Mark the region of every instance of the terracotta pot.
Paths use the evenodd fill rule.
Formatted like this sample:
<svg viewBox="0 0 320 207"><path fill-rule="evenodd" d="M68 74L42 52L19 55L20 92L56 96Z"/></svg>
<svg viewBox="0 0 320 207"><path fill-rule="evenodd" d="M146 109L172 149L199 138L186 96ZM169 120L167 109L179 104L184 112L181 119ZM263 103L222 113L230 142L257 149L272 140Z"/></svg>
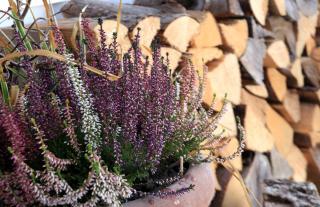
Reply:
<svg viewBox="0 0 320 207"><path fill-rule="evenodd" d="M215 188L216 182L214 178L212 169L210 164L204 163L203 164L192 166L181 180L168 187L168 189L174 190L194 184L195 186L193 190L180 196L175 196L163 199L156 197L151 196L144 198L128 202L123 205L125 207L187 207L208 207L210 204L215 194Z"/></svg>

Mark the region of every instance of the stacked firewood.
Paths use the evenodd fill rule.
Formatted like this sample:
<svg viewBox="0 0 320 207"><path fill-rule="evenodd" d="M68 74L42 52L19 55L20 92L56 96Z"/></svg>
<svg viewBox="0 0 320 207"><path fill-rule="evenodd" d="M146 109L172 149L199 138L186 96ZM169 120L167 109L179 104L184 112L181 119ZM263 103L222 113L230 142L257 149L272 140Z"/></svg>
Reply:
<svg viewBox="0 0 320 207"><path fill-rule="evenodd" d="M179 4L172 1L160 5L158 1L141 1L139 5L124 5L121 22L116 39L124 52L130 47L130 43L139 30L140 32L140 42L144 55L149 56L151 42L157 36L161 38L163 56L168 55L172 69L179 68L185 58L190 58L196 70L202 73L205 64L208 69L206 89L203 99L205 105L210 105L215 93L218 100L222 100L225 94L230 102L228 111L221 124L221 129L225 129L231 140L221 154L226 155L235 151L238 146L236 122L235 115L240 116L247 133L246 150L242 157L225 164L234 170L241 171L246 185L250 191L249 195L254 207L263 202L267 207L269 201L264 200L263 191L263 182L267 179L289 179L293 181L313 181L320 190L320 149L316 147L320 142L320 26L317 0L205 0L198 11L187 10ZM240 207L249 205L244 188L236 177L220 166L214 166L220 185L216 188L221 190L216 196L212 206ZM102 27L107 31L108 41L112 41L112 36L117 28L117 6L101 1L93 1L82 15L90 18L91 26L99 38L99 26L95 17L103 15L104 20ZM58 22L71 46L76 47L74 43L79 13L89 0L83 1L75 0L64 7L63 11L69 17ZM145 2L149 2L152 7L144 7ZM221 105L217 104L217 111Z"/></svg>

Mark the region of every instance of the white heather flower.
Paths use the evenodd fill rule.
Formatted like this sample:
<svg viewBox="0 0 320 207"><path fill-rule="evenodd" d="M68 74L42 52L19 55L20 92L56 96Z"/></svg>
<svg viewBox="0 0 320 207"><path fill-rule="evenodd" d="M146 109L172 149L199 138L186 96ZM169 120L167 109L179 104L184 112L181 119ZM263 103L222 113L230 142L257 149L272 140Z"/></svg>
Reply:
<svg viewBox="0 0 320 207"><path fill-rule="evenodd" d="M73 58L71 54L66 54L68 67L67 73L74 90L75 94L78 99L78 104L81 111L82 117L81 121L82 127L82 131L85 135L84 139L88 143L92 145L93 149L96 149L99 145L102 127L98 115L94 110L92 97L86 88L81 78L80 72L77 67L73 64L72 60Z"/></svg>

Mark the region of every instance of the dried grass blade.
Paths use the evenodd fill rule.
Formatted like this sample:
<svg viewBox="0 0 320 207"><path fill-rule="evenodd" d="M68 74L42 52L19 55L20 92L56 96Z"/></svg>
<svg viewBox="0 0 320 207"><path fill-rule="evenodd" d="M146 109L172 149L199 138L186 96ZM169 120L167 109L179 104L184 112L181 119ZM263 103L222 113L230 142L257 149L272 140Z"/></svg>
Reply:
<svg viewBox="0 0 320 207"><path fill-rule="evenodd" d="M6 61L10 60L27 55L32 56L42 56L56 59L57 60L65 62L67 61L66 57L63 56L51 51L38 49L38 50L29 51L23 52L16 52L8 54L2 58L0 58L0 74L3 73L3 65ZM84 68L87 70L97 74L98 75L102 76L112 81L118 80L120 77L116 75L110 73L106 73L94 67L93 67L86 64L85 63ZM78 63L76 62L75 62L76 64Z"/></svg>
<svg viewBox="0 0 320 207"><path fill-rule="evenodd" d="M52 28L54 19L53 18L52 10L51 6L48 2L47 0L42 0L43 2L44 8L45 6L46 15L48 20L48 24L49 28ZM49 37L51 48L54 52L54 50L56 47L55 41L54 38L53 32L51 29L49 32Z"/></svg>
<svg viewBox="0 0 320 207"><path fill-rule="evenodd" d="M11 85L10 90L10 102L12 106L15 106L17 102L19 95L20 90L18 85Z"/></svg>
<svg viewBox="0 0 320 207"><path fill-rule="evenodd" d="M252 201L251 200L249 194L251 194L252 198L255 200L259 207L263 207L263 206L256 197L253 193L246 185L243 179L241 174L240 173L233 165L228 159L227 162L228 165L224 164L223 165L225 168L226 169L239 181L241 185L244 190L246 197L246 199L250 206L253 207Z"/></svg>

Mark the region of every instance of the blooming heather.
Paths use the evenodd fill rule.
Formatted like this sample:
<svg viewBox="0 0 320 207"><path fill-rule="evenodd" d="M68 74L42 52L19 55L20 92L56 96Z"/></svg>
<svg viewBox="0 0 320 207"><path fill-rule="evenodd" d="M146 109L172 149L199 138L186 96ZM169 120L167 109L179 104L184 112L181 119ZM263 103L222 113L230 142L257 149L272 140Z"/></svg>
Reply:
<svg viewBox="0 0 320 207"><path fill-rule="evenodd" d="M205 86L206 68L202 77L194 70L190 60L184 59L175 71L171 71L169 59L161 56L159 39L155 39L151 46L152 54L150 58L144 56L139 45L140 35L139 31L133 39L132 46L128 51L122 51L115 33L111 44L106 43L106 34L99 19L99 43L95 40L87 19L82 19L80 33L79 54L72 54L68 52L62 35L57 26L52 26L57 53L65 57L66 62L44 57L25 57L16 60L19 68L25 70L27 87L19 95L16 107L11 109L0 102L0 183L0 204L12 206L102 206L120 206L125 199L151 195L163 198L181 195L194 189L193 184L174 191L154 191L178 181L183 175L183 165L178 174L177 169L181 159L188 163L209 162L214 161L220 163L233 159L243 151L245 134L242 126L238 122L240 146L231 156L219 157L215 152L228 142L222 131L217 131L218 124L226 110L227 98L219 112L215 110L214 101L208 110L201 105ZM105 73L111 73L120 77L116 82L84 70L89 65ZM21 37L16 33L17 48L21 51L25 51ZM202 154L203 150L210 151L206 156Z"/></svg>

